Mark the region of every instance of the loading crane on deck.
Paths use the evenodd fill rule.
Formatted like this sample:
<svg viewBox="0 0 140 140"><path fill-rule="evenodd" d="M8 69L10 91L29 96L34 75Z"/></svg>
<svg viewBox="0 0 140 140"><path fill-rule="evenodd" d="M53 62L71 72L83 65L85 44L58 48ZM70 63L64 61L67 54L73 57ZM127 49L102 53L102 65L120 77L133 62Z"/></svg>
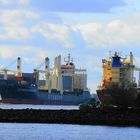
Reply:
<svg viewBox="0 0 140 140"><path fill-rule="evenodd" d="M19 56L15 62L15 60L11 63L5 67L0 69L0 74L4 75L4 79L7 80L8 78L7 72L8 73L9 72L13 73L15 77L17 77L18 80L21 80L22 78L21 65L21 59ZM12 66L16 61L17 63L17 70L13 70L7 68L11 66Z"/></svg>
<svg viewBox="0 0 140 140"><path fill-rule="evenodd" d="M50 72L49 63L49 59L47 56L45 59L45 66L44 70L39 70L40 66L41 68L42 66L44 63L44 62L39 65L35 70L34 68L34 72L35 82L38 89L45 89L49 91L50 93ZM45 75L45 86L40 86L39 83L39 74L42 73Z"/></svg>

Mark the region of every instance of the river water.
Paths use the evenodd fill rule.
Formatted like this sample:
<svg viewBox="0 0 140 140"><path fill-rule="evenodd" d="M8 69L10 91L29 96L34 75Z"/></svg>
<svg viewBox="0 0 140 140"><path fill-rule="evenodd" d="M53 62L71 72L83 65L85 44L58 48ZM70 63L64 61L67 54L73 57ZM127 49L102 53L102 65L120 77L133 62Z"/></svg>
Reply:
<svg viewBox="0 0 140 140"><path fill-rule="evenodd" d="M30 108L35 109L44 109L42 110L47 109L52 109L50 110L58 109L56 110L64 109L66 110L77 109L75 110L79 109L79 106L73 106L75 105L71 106L73 105L67 106L69 105L65 106L67 105L38 105L24 104L5 104L1 103L0 105L0 109L28 109L26 108L32 109Z"/></svg>
<svg viewBox="0 0 140 140"><path fill-rule="evenodd" d="M76 125L56 124L34 124L14 123L0 123L0 140L139 140L140 138L140 128L134 127L116 127L104 126Z"/></svg>

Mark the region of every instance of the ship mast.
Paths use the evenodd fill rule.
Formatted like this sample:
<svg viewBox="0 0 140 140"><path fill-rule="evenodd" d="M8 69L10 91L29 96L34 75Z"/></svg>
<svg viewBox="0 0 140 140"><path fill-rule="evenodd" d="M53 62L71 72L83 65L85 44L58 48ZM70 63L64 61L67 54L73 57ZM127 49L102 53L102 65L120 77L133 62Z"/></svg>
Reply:
<svg viewBox="0 0 140 140"><path fill-rule="evenodd" d="M70 52L67 57L68 58L64 58L64 62L66 62L68 64L73 63L73 58L71 58Z"/></svg>

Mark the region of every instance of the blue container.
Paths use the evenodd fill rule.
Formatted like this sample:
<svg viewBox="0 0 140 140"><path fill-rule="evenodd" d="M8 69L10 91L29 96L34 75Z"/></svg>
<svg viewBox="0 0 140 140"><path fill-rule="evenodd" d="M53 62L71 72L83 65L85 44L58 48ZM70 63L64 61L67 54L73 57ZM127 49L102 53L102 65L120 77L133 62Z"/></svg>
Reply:
<svg viewBox="0 0 140 140"><path fill-rule="evenodd" d="M63 89L66 90L72 90L72 76L63 76Z"/></svg>
<svg viewBox="0 0 140 140"><path fill-rule="evenodd" d="M4 79L4 75L1 75L0 73L0 79Z"/></svg>
<svg viewBox="0 0 140 140"><path fill-rule="evenodd" d="M113 59L112 62L112 67L121 67L121 63L120 58L119 56L116 56L111 59Z"/></svg>

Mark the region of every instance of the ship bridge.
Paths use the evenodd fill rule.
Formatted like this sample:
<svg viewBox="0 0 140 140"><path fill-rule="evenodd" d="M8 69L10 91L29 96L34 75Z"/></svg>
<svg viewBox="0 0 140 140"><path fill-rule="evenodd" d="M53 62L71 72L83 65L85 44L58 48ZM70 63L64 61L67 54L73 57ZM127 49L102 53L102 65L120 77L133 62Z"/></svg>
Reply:
<svg viewBox="0 0 140 140"><path fill-rule="evenodd" d="M86 69L80 69L76 68L73 62L73 57L72 59L69 53L68 56L68 57L64 59L65 64L61 64L61 55L57 55L59 56L55 57L54 64L52 68L49 67L49 58L45 59L45 70L39 70L39 68L35 69L34 73L36 78L36 84L39 89L44 90L48 90L49 92L50 93L56 91L61 93L62 94L68 92L72 92L74 93L76 91L87 91L87 74ZM39 73L44 73L45 75L45 81L46 81L44 85L40 85L39 78Z"/></svg>

